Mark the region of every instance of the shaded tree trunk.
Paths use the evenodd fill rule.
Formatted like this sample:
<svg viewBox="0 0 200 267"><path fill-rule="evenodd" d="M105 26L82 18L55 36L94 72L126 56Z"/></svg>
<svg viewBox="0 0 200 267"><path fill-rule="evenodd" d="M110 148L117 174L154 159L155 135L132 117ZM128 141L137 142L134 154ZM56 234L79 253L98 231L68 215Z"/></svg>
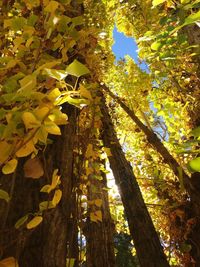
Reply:
<svg viewBox="0 0 200 267"><path fill-rule="evenodd" d="M114 242L113 237L114 229L114 225L111 218L108 199L108 193L106 190L107 185L106 182L106 177L105 173L101 172L102 180L98 180L98 179L94 177L90 177L89 194L88 198L90 202L94 202L96 199L99 203L99 206L94 204L90 205L88 209L88 216L89 218L91 213L100 212L102 216L102 221L95 222L88 218L86 235L87 249L87 267L115 267Z"/></svg>
<svg viewBox="0 0 200 267"><path fill-rule="evenodd" d="M45 174L42 178L35 180L24 178L23 167L22 160L16 172L16 178L14 184L14 189L7 217L3 229L1 229L2 239L1 248L3 257L13 256L19 259L19 263L20 267L33 267L37 266L44 267L66 267L67 250L70 236L70 218L73 204L72 203L73 199L72 195L73 183L72 179L73 175L73 158L74 140L76 132L76 126L77 108L67 104L65 110L68 115L69 123L61 128L62 136L56 137L52 145L49 145L44 155L43 161L45 170ZM44 200L43 193L39 193L42 185L50 183L52 174L54 169L58 169L61 176L62 199L56 208L44 212L43 221L38 227L31 230L24 228L21 230L14 229L14 225L18 219L28 213L37 212L39 203ZM1 177L1 183L6 184L3 182L9 180L9 177ZM6 209L0 209L2 219ZM11 185L5 185L7 188Z"/></svg>
<svg viewBox="0 0 200 267"><path fill-rule="evenodd" d="M112 154L109 158L110 166L113 172L117 186L118 186L125 212L128 221L130 232L134 241L135 246L137 254L141 267L170 267L167 261L158 237L144 201L142 195L130 164L126 159L119 142L112 122L106 106L104 97L102 96L101 108L103 128L102 137L105 147L109 147Z"/></svg>

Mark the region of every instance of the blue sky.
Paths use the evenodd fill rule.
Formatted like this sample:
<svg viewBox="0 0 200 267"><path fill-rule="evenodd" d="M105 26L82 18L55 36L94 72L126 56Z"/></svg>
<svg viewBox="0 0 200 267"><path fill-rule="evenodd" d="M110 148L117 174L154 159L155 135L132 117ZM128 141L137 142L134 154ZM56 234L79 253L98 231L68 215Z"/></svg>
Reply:
<svg viewBox="0 0 200 267"><path fill-rule="evenodd" d="M113 32L113 37L115 41L114 46L113 44L112 49L115 55L117 60L121 59L119 58L124 58L124 56L128 54L129 55L136 61L137 61L137 54L136 50L138 49L137 45L135 41L132 37L127 37L122 33L117 31L116 25Z"/></svg>
<svg viewBox="0 0 200 267"><path fill-rule="evenodd" d="M113 37L115 41L114 45L112 46L112 50L116 57L116 60L119 60L120 58L124 58L125 55L129 55L134 59L137 64L139 64L138 59L137 50L138 48L134 38L125 36L125 35L117 30L116 26L115 25L113 32ZM141 69L148 71L147 64L143 63L140 65Z"/></svg>

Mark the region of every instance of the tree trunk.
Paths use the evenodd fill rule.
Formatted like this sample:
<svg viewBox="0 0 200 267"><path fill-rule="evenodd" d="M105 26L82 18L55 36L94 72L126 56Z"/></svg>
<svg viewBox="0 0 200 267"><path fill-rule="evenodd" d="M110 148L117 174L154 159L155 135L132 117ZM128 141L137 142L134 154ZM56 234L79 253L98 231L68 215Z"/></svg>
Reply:
<svg viewBox="0 0 200 267"><path fill-rule="evenodd" d="M179 180L182 178L185 189L188 193L195 206L196 215L199 216L200 214L199 204L200 202L200 193L199 189L195 187L193 182L176 160L169 152L166 148L162 143L158 136L150 129L140 121L138 117L135 114L133 110L129 109L129 108L119 97L115 95L105 86L104 85L104 90L109 93L109 94L121 107L130 117L133 121L147 137L147 140L163 158L165 163L167 163L172 170L175 176L177 176Z"/></svg>
<svg viewBox="0 0 200 267"><path fill-rule="evenodd" d="M90 184L88 189L89 193L88 200L89 198L90 203L94 202L95 200L99 201L99 205L91 204L88 210L88 216L89 218L87 224L86 238L87 246L87 267L114 267L115 265L114 243L113 240L114 225L111 218L110 214L108 198L108 194L106 190L106 177L105 173L101 172L101 175L103 180L99 180L94 177L90 177ZM95 222L91 220L91 214L95 214L95 212L99 212L102 216L102 220Z"/></svg>
<svg viewBox="0 0 200 267"><path fill-rule="evenodd" d="M101 108L103 128L102 137L105 147L109 147L112 154L109 158L110 166L113 172L115 179L117 185L119 189L126 216L128 221L130 232L134 241L135 246L137 254L141 267L165 267L169 266L164 253L150 216L147 209L143 199L142 195L130 164L126 159L119 142L112 122L106 106L104 97L102 96Z"/></svg>
<svg viewBox="0 0 200 267"><path fill-rule="evenodd" d="M70 236L69 232L71 228L70 225L70 219L73 205L74 205L72 196L73 183L72 179L73 175L73 158L74 140L76 132L76 126L77 108L67 104L65 110L68 115L68 124L61 128L62 136L56 137L52 145L49 145L44 155L44 162L45 176L37 180L24 178L23 167L23 161L17 169L14 185L14 189L7 217L4 224L5 227L1 230L3 234L2 239L1 247L3 258L11 256L16 257L19 261L20 267L66 267L67 250ZM14 225L19 218L29 213L37 212L39 203L44 200L44 193L39 193L42 185L50 183L52 174L54 169L58 169L61 176L62 199L59 204L55 208L44 212L43 217L43 222L37 227L32 230L27 230L25 227L20 230L15 230ZM2 219L6 209L0 209ZM2 177L1 182L3 183L10 177Z"/></svg>

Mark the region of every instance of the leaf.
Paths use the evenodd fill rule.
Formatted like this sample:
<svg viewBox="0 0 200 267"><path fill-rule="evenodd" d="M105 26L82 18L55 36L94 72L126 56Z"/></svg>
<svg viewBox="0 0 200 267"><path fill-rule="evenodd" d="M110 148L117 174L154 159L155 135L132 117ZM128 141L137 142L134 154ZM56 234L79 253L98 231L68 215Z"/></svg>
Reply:
<svg viewBox="0 0 200 267"><path fill-rule="evenodd" d="M56 205L60 202L62 195L62 191L59 189L58 188L55 192L52 202L53 205L56 206L58 206Z"/></svg>
<svg viewBox="0 0 200 267"><path fill-rule="evenodd" d="M81 96L90 100L92 100L92 96L89 90L88 90L82 85L80 85L80 90L79 91Z"/></svg>
<svg viewBox="0 0 200 267"><path fill-rule="evenodd" d="M39 108L34 111L35 116L41 121L49 114L50 109L48 107L44 106L44 107Z"/></svg>
<svg viewBox="0 0 200 267"><path fill-rule="evenodd" d="M33 113L29 112L24 112L22 115L22 119L26 128L26 130L33 128L39 127L41 124L39 120L37 120L37 119L34 115Z"/></svg>
<svg viewBox="0 0 200 267"><path fill-rule="evenodd" d="M9 194L5 191L1 189L0 190L0 199L2 199L6 201L7 202L11 201L10 200Z"/></svg>
<svg viewBox="0 0 200 267"><path fill-rule="evenodd" d="M0 267L19 267L17 260L13 257L9 257L7 258L6 258L0 261Z"/></svg>
<svg viewBox="0 0 200 267"><path fill-rule="evenodd" d="M60 129L54 122L50 121L45 121L44 123L45 129L48 133L56 135L61 135L61 133Z"/></svg>
<svg viewBox="0 0 200 267"><path fill-rule="evenodd" d="M200 172L200 157L198 157L194 159L190 161L189 160L188 166L192 171L196 172Z"/></svg>
<svg viewBox="0 0 200 267"><path fill-rule="evenodd" d="M75 59L66 69L67 73L74 76L79 77L90 73L89 69L84 65Z"/></svg>
<svg viewBox="0 0 200 267"><path fill-rule="evenodd" d="M168 0L153 0L153 3L152 4L154 7L163 3L167 1Z"/></svg>
<svg viewBox="0 0 200 267"><path fill-rule="evenodd" d="M14 172L16 168L18 163L17 159L13 159L9 161L3 166L2 171L4 174L10 174Z"/></svg>
<svg viewBox="0 0 200 267"><path fill-rule="evenodd" d="M34 148L33 140L30 141L25 144L16 152L16 156L19 157L24 157L29 155L33 152L35 151L35 146Z"/></svg>
<svg viewBox="0 0 200 267"><path fill-rule="evenodd" d="M43 221L43 217L41 216L37 216L35 217L30 221L28 223L26 227L28 228L26 229L32 229L36 227Z"/></svg>
<svg viewBox="0 0 200 267"><path fill-rule="evenodd" d="M15 228L18 229L28 220L29 215L26 215L22 217L15 223Z"/></svg>
<svg viewBox="0 0 200 267"><path fill-rule="evenodd" d="M192 14L188 16L185 20L183 25L185 26L191 24L192 24L196 22L200 21L200 11L197 12Z"/></svg>
<svg viewBox="0 0 200 267"><path fill-rule="evenodd" d="M26 91L30 91L36 87L37 81L36 76L34 75L28 75L26 76L21 80L19 82L21 86L21 89L20 87L19 92L26 90Z"/></svg>
<svg viewBox="0 0 200 267"><path fill-rule="evenodd" d="M37 157L33 158L31 158L26 161L23 168L24 168L24 171L25 177L36 179L37 179L43 176L44 175L44 171L43 166L39 158Z"/></svg>
<svg viewBox="0 0 200 267"><path fill-rule="evenodd" d="M39 206L40 211L44 211L45 210L55 208L55 207L52 203L51 201L44 201L40 203Z"/></svg>
<svg viewBox="0 0 200 267"><path fill-rule="evenodd" d="M0 141L0 163L2 163L6 161L10 155L12 150L12 145L5 141Z"/></svg>
<svg viewBox="0 0 200 267"><path fill-rule="evenodd" d="M97 207L101 207L102 205L102 199L96 199L95 198L94 203Z"/></svg>
<svg viewBox="0 0 200 267"><path fill-rule="evenodd" d="M98 222L98 221L102 222L102 212L100 210L96 210L98 211L92 212L90 214L90 220L94 222Z"/></svg>
<svg viewBox="0 0 200 267"><path fill-rule="evenodd" d="M191 135L195 137L199 137L200 135L200 126L198 127L197 127L191 131Z"/></svg>
<svg viewBox="0 0 200 267"><path fill-rule="evenodd" d="M73 258L67 258L66 261L66 266L69 267L74 267L75 263L75 260L77 259Z"/></svg>
<svg viewBox="0 0 200 267"><path fill-rule="evenodd" d="M57 1L50 1L48 5L44 8L44 11L52 13L54 13L57 8L58 8L59 4Z"/></svg>
<svg viewBox="0 0 200 267"><path fill-rule="evenodd" d="M46 185L45 185L41 188L40 192L46 193L50 193L52 189L52 186L48 184Z"/></svg>
<svg viewBox="0 0 200 267"><path fill-rule="evenodd" d="M56 79L60 81L64 79L68 74L67 72L63 70L49 69L45 68L43 71L43 74L46 75L47 75L52 78Z"/></svg>
<svg viewBox="0 0 200 267"><path fill-rule="evenodd" d="M43 125L38 129L38 130L35 136L35 138L44 144L48 143L47 142L48 133Z"/></svg>
<svg viewBox="0 0 200 267"><path fill-rule="evenodd" d="M106 147L104 147L104 150L109 158L110 156L111 158L112 154L110 148Z"/></svg>
<svg viewBox="0 0 200 267"><path fill-rule="evenodd" d="M153 44L152 42L151 49L156 51L160 49L162 47L162 43L161 43L157 41L156 40Z"/></svg>

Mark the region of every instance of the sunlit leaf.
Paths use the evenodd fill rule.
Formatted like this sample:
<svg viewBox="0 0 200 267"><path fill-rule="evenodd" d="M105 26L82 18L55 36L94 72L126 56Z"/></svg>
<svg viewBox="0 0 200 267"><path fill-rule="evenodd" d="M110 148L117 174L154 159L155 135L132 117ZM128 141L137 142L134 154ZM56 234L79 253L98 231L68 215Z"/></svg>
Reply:
<svg viewBox="0 0 200 267"><path fill-rule="evenodd" d="M29 155L33 152L35 151L35 146L34 148L33 140L30 141L23 145L22 146L16 153L16 156L19 157L24 157Z"/></svg>
<svg viewBox="0 0 200 267"><path fill-rule="evenodd" d="M37 119L34 115L33 113L29 112L24 112L22 115L22 119L27 130L31 128L39 127L41 124L39 120L37 120Z"/></svg>
<svg viewBox="0 0 200 267"><path fill-rule="evenodd" d="M0 267L19 267L17 260L13 257L9 257L7 258L6 258L0 261Z"/></svg>
<svg viewBox="0 0 200 267"><path fill-rule="evenodd" d="M52 204L55 206L60 202L62 195L62 191L59 189L57 189L54 194L54 196L52 200Z"/></svg>
<svg viewBox="0 0 200 267"><path fill-rule="evenodd" d="M163 3L167 1L168 0L153 0L153 3L152 4L154 7Z"/></svg>
<svg viewBox="0 0 200 267"><path fill-rule="evenodd" d="M84 65L77 60L74 60L66 69L67 73L74 76L79 77L90 73L89 69Z"/></svg>
<svg viewBox="0 0 200 267"><path fill-rule="evenodd" d="M200 172L200 157L198 157L194 159L190 161L189 161L188 165L191 170L195 172Z"/></svg>
<svg viewBox="0 0 200 267"><path fill-rule="evenodd" d="M61 133L60 129L54 122L50 121L45 121L44 124L46 131L51 134L57 135L61 135Z"/></svg>

